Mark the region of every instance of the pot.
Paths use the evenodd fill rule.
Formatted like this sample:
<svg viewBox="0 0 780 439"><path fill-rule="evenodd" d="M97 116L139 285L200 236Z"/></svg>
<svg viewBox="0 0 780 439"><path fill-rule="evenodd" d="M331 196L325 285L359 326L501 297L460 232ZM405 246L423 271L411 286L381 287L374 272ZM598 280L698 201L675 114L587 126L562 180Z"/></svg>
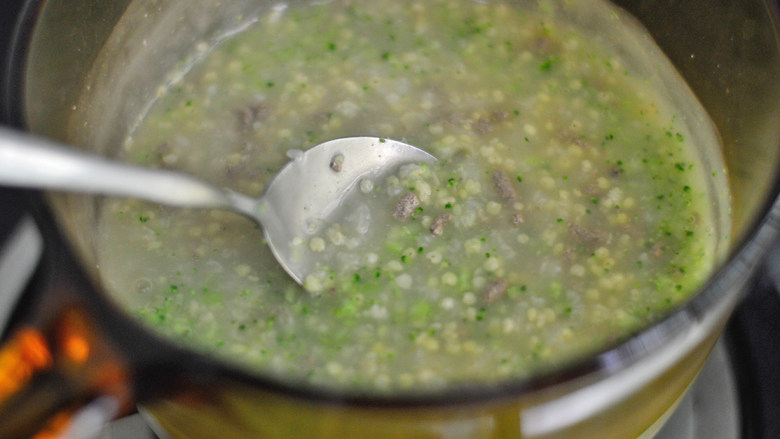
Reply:
<svg viewBox="0 0 780 439"><path fill-rule="evenodd" d="M724 1L621 0L615 2L641 21L677 68L711 116L722 138L733 201L731 243L727 260L694 297L665 318L628 339L574 364L527 380L462 392L409 398L367 398L282 383L189 350L151 333L124 313L99 284L93 232L96 222L95 198L58 194L30 194L30 202L47 242L39 283L20 311L24 318L0 354L0 369L9 377L0 383L0 436L25 436L41 428L56 429L85 402L104 415L119 415L140 402L143 412L171 437L297 437L448 438L452 437L603 438L652 437L696 376L738 302L748 289L752 275L780 229L780 203L776 202L780 151L780 52L776 35L777 3L758 0ZM196 42L214 43L243 26L271 3L242 0L228 2L83 1L29 1L18 35L15 69L23 86L6 90L6 102L16 103L19 120L29 131L110 156L108 145L120 145L157 91L158 85L170 82L176 63L197 62L193 50Z"/></svg>

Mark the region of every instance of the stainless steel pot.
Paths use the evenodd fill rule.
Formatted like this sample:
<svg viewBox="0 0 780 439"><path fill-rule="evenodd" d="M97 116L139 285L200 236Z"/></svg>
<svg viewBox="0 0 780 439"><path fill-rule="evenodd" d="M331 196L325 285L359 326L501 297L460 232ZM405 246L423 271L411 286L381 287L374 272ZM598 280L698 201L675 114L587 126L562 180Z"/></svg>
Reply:
<svg viewBox="0 0 780 439"><path fill-rule="evenodd" d="M11 398L0 413L34 413L36 423L52 414L56 403L69 403L102 394L109 395L119 408L140 400L146 413L173 437L295 437L448 438L452 437L615 438L649 437L660 425L697 374L780 226L780 202L776 202L780 148L780 51L777 38L777 3L763 0L621 0L615 2L636 16L647 28L684 77L712 117L722 137L733 197L733 239L728 261L690 302L634 337L567 368L529 380L456 394L440 394L410 399L369 399L281 384L171 345L133 323L98 286L91 232L97 220L92 198L51 194L37 216L52 245L47 260L53 277L43 286L45 302L32 313L38 329L22 329L5 349L14 360L41 353L43 360L27 364L64 387L57 392L27 394L48 397L35 411ZM107 154L106 145L119 145L145 107L177 63L196 61L193 49L197 42L213 43L246 23L272 3L246 0L169 2L148 1L50 0L39 3L23 64L23 121L31 131Z"/></svg>

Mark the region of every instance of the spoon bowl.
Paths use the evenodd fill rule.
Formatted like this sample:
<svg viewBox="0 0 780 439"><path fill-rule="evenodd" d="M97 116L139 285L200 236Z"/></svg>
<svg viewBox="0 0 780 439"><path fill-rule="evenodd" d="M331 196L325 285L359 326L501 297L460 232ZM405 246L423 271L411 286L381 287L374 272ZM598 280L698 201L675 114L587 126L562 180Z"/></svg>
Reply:
<svg viewBox="0 0 780 439"><path fill-rule="evenodd" d="M278 262L295 281L301 284L310 267L310 260L294 257L294 242L312 235L337 211L350 191L364 178L381 178L407 163L434 163L437 159L421 149L399 141L375 137L352 137L329 140L305 151L293 150L287 154L292 158L271 180L260 197L252 197L216 186L186 174L168 170L147 168L120 162L65 146L52 141L0 127L0 185L128 197L179 207L232 210L248 217L262 226L266 242Z"/></svg>

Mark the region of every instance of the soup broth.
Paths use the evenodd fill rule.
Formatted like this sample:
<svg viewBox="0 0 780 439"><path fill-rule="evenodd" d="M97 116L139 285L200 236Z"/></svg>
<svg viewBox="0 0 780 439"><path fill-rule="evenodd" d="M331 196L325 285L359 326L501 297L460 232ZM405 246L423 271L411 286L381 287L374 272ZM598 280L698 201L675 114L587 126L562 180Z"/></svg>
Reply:
<svg viewBox="0 0 780 439"><path fill-rule="evenodd" d="M247 219L227 212L175 209L127 199L109 199L103 202L98 240L100 269L106 284L139 319L181 343L274 377L360 392L404 392L525 378L600 350L650 324L684 301L704 282L716 263L721 236L713 203L725 177L714 145L703 145L685 121L694 116L684 113L627 58L628 48L606 44L596 36L601 26L619 26L628 41L645 38L642 29L615 11L588 28L559 18L560 3L475 2L468 0L399 0L391 2L348 0L298 7L279 6L252 27L212 48L202 47L203 59L176 83L164 90L121 150L122 160L190 172L239 192L257 196L294 151L334 138L367 135L398 139L427 150L440 160L434 165L408 164L381 180L363 179L342 207L343 217L323 221L311 235L295 238L301 255L319 261L300 287L279 267L263 241L262 230ZM666 65L658 50L650 64Z"/></svg>

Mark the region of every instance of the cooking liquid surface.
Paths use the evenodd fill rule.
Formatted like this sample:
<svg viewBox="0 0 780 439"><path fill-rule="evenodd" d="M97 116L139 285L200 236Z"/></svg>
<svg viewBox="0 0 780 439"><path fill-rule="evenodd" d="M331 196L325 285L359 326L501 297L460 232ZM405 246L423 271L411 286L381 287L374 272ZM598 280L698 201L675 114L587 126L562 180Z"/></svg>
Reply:
<svg viewBox="0 0 780 439"><path fill-rule="evenodd" d="M296 240L302 258L314 253L321 263L301 287L289 279L262 242L262 231L246 219L226 212L172 209L131 200L109 199L103 205L98 239L100 270L108 287L142 322L186 345L274 377L361 392L415 392L462 384L524 378L594 352L658 319L696 291L714 267L718 244L711 188L723 180L722 170L704 167L700 154L716 145L699 145L679 114L621 54L628 53L593 40L594 30L556 19L556 6L458 0L390 2L343 1L298 8L278 8L248 30L220 44L178 83L164 91L123 149L120 159L147 165L184 170L243 193L258 196L274 173L289 160L287 152L334 138L361 135L391 137L425 149L440 159L434 166L407 165L385 180L362 180L339 218ZM603 26L624 26L625 35L641 35L641 30L609 13Z"/></svg>

